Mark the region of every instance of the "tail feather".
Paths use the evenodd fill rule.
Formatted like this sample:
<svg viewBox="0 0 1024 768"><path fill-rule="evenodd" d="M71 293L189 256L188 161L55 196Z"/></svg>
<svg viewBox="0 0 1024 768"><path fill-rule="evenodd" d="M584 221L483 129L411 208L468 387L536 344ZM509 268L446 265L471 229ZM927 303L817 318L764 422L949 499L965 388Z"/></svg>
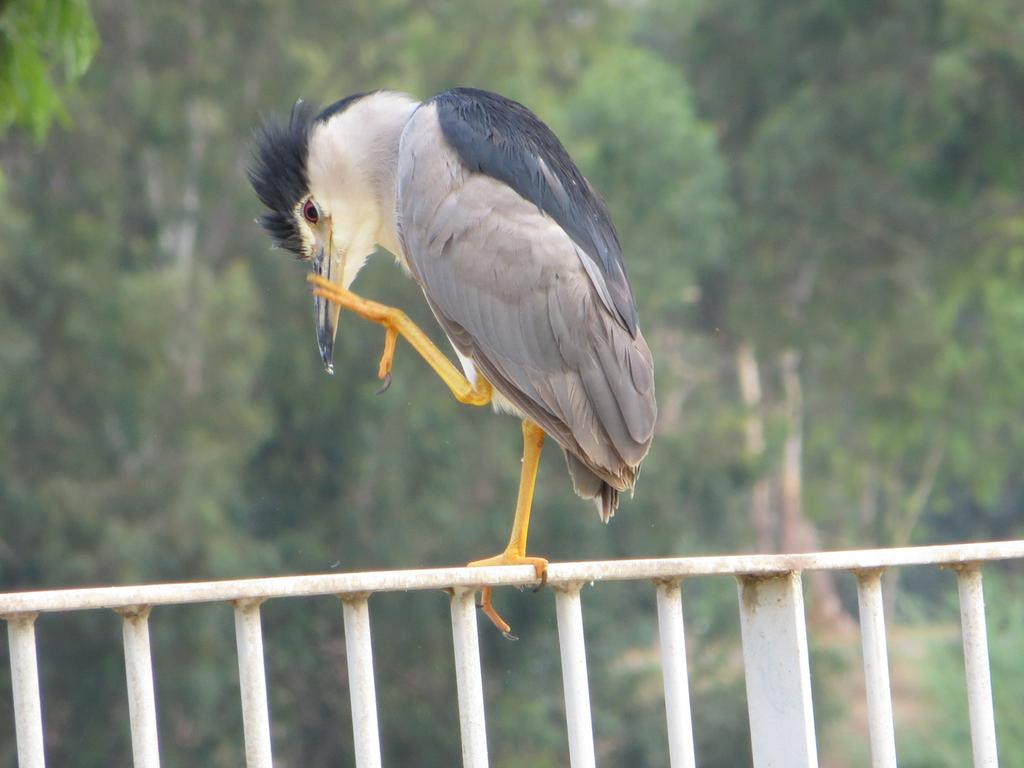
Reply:
<svg viewBox="0 0 1024 768"><path fill-rule="evenodd" d="M607 523L614 514L618 506L620 489L613 487L603 478L596 474L579 459L572 454L566 451L565 455L568 469L573 483L574 490L578 496L587 499L591 499L595 502L601 521Z"/></svg>

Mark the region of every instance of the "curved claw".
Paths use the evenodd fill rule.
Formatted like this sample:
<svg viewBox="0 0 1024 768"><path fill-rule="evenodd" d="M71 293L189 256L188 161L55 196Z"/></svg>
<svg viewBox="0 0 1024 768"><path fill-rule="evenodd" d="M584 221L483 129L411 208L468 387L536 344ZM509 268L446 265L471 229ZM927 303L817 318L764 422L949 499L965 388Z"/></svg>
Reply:
<svg viewBox="0 0 1024 768"><path fill-rule="evenodd" d="M381 395L388 391L391 385L392 381L392 376L390 372L387 372L383 378L383 383L381 387L376 391L375 395Z"/></svg>
<svg viewBox="0 0 1024 768"><path fill-rule="evenodd" d="M531 592L536 593L543 589L547 583L548 576L548 572L546 567L544 567L540 575L540 582Z"/></svg>

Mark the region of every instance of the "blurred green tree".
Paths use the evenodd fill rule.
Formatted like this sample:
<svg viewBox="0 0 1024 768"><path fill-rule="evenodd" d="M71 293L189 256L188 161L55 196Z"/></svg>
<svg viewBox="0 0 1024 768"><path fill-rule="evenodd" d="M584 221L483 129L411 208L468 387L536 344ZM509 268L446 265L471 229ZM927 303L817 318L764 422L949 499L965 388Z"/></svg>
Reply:
<svg viewBox="0 0 1024 768"><path fill-rule="evenodd" d="M520 453L516 422L458 406L421 361L400 348L391 391L374 396L381 329L343 317L333 380L319 366L302 266L267 248L244 172L252 129L265 111L286 112L296 97L327 102L356 90L393 86L424 97L460 83L501 91L526 103L550 123L606 198L618 225L658 370L659 434L637 490L608 528L574 497L556 451L542 465L531 545L557 560L1020 535L1021 382L1024 371L1024 229L1021 192L1022 12L1014 0L856 5L837 0L614 3L468 0L139 4L93 2L102 48L78 88L62 92L74 125L58 124L44 149L13 131L0 145L5 178L0 225L0 588L443 565L490 553L507 533ZM445 597L387 595L372 600L385 758L396 765L447 766L459 760L454 696ZM153 636L163 750L166 764L238 765L243 760L228 609L155 610ZM265 630L276 755L282 764L321 766L351 752L339 605L326 600L266 605ZM40 621L50 761L87 767L129 762L125 708L116 616L68 616ZM647 590L619 587L584 593L600 758L608 765L665 763L652 599ZM523 640L482 633L494 765L562 765L566 760L551 595L501 594L497 599ZM699 761L706 767L749 765L734 587L726 580L685 588ZM434 326L418 289L383 257L372 263L356 288ZM813 666L824 739L846 669L826 653ZM843 593L828 584L813 594L820 615L849 608ZM8 670L0 664L0 726L11 721ZM915 582L905 589L926 608L934 586ZM0 738L0 763L13 762L13 742Z"/></svg>
<svg viewBox="0 0 1024 768"><path fill-rule="evenodd" d="M54 118L66 124L69 118L64 102L68 91L85 72L97 48L98 38L87 0L10 0L0 4L0 133L14 124L25 128L40 142L45 136Z"/></svg>

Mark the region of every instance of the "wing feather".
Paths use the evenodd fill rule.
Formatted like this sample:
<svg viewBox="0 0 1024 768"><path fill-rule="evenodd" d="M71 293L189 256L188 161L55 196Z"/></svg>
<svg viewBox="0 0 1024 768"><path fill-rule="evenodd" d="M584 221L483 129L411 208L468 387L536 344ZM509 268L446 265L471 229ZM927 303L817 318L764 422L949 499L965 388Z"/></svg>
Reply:
<svg viewBox="0 0 1024 768"><path fill-rule="evenodd" d="M632 333L602 295L586 266L586 255L560 224L506 183L466 166L443 138L434 105L428 102L413 117L403 135L399 160L397 207L400 237L411 270L434 313L457 350L471 361L505 399L538 424L574 458L569 464L577 491L598 498L613 509L616 491L630 488L651 441L656 416L651 355L641 332ZM581 467L600 479L601 483L583 476Z"/></svg>
<svg viewBox="0 0 1024 768"><path fill-rule="evenodd" d="M473 88L455 88L438 95L427 103L437 112L441 132L466 168L491 177L509 186L556 222L580 248L580 257L603 303L634 337L637 329L637 311L626 273L618 237L604 203L580 172L557 137L541 120L522 104L493 93Z"/></svg>

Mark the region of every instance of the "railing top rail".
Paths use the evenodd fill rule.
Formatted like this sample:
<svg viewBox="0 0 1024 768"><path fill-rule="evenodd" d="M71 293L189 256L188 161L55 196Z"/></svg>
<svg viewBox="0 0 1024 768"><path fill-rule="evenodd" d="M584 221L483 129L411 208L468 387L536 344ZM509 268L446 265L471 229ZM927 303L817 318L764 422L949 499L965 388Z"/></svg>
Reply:
<svg viewBox="0 0 1024 768"><path fill-rule="evenodd" d="M421 590L531 584L535 582L533 566L499 566L478 568L465 567L321 574L229 580L0 593L0 617L43 612L128 608L134 606L272 599L283 597L337 595L341 597L375 592ZM710 575L764 576L795 571L822 570L870 570L896 566L925 565L956 566L985 561L1024 558L1024 540L865 550L856 550L776 555L741 555L551 563L548 570L548 584L557 587L581 582L631 580L669 580Z"/></svg>

